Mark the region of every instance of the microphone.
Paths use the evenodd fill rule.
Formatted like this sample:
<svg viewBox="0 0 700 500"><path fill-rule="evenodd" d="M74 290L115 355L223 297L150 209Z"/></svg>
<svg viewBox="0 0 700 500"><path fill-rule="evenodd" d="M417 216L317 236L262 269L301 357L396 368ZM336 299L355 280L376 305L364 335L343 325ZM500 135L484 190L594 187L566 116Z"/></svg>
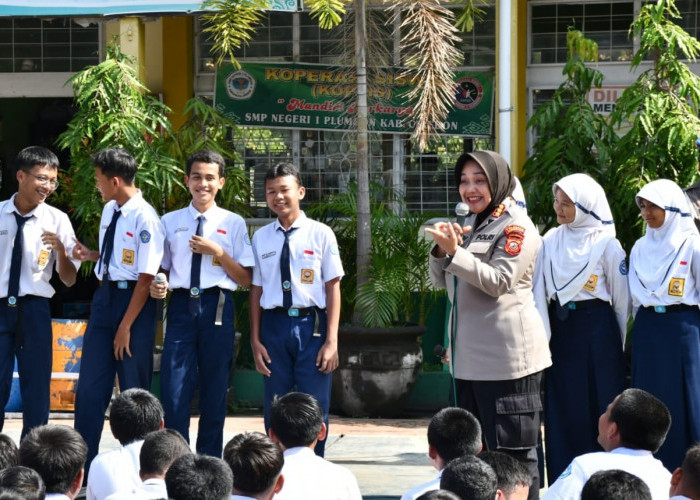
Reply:
<svg viewBox="0 0 700 500"><path fill-rule="evenodd" d="M443 360L445 359L448 353L447 349L442 345L439 344L434 346L434 352L435 356Z"/></svg>
<svg viewBox="0 0 700 500"><path fill-rule="evenodd" d="M455 207L456 222L460 227L464 227L466 219L469 214L470 210L468 204L463 202L459 202Z"/></svg>
<svg viewBox="0 0 700 500"><path fill-rule="evenodd" d="M164 284L167 282L167 278L165 274L165 273L160 272L156 274L154 278L154 282L157 284Z"/></svg>
<svg viewBox="0 0 700 500"><path fill-rule="evenodd" d="M156 317L157 321L162 321L164 314L164 299L156 299ZM165 273L160 272L155 275L154 280L155 283L161 285L167 283L167 278Z"/></svg>

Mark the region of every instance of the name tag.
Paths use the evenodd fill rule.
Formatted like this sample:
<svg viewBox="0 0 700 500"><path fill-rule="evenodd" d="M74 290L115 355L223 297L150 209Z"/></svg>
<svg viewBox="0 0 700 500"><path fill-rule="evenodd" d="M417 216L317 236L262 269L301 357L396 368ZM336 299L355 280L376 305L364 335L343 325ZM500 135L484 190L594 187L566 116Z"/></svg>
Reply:
<svg viewBox="0 0 700 500"><path fill-rule="evenodd" d="M466 248L470 251L475 254L480 254L487 253L492 246L491 242L483 242L475 241Z"/></svg>

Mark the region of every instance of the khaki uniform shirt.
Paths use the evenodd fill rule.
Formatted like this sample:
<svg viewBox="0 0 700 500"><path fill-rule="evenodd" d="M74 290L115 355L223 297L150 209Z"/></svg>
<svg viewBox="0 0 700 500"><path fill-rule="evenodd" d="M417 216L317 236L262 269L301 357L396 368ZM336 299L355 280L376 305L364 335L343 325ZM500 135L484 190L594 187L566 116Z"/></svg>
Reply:
<svg viewBox="0 0 700 500"><path fill-rule="evenodd" d="M537 254L541 245L541 239L536 228L525 212L509 199L500 206L474 230L466 243L466 248L458 248L454 257L438 258L430 255L430 275L434 286L447 289L449 298L456 308L451 320L456 322L456 337L450 352L451 364L455 377L460 379L488 381L517 379L540 371L552 364L543 322L535 306L532 290L532 280ZM476 215L471 215L464 225L474 225Z"/></svg>

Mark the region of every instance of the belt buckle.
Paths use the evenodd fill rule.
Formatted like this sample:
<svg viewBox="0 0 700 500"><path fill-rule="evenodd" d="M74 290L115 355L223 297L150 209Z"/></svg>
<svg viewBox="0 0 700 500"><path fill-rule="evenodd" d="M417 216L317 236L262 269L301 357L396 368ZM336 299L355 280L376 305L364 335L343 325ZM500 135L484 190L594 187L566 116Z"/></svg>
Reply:
<svg viewBox="0 0 700 500"><path fill-rule="evenodd" d="M197 287L192 287L190 290L190 297L193 298L199 298L199 297L201 294L201 289Z"/></svg>
<svg viewBox="0 0 700 500"><path fill-rule="evenodd" d="M117 281L116 284L117 288L123 290L128 289L128 282L124 280L119 280L121 281Z"/></svg>
<svg viewBox="0 0 700 500"><path fill-rule="evenodd" d="M291 317L299 317L299 309L297 308L289 308L287 311L288 316Z"/></svg>
<svg viewBox="0 0 700 500"><path fill-rule="evenodd" d="M575 310L577 309L576 304L575 302L571 301L567 304L568 309L571 310Z"/></svg>
<svg viewBox="0 0 700 500"><path fill-rule="evenodd" d="M654 311L657 313L665 313L666 311L666 306L664 305L658 305L654 306Z"/></svg>

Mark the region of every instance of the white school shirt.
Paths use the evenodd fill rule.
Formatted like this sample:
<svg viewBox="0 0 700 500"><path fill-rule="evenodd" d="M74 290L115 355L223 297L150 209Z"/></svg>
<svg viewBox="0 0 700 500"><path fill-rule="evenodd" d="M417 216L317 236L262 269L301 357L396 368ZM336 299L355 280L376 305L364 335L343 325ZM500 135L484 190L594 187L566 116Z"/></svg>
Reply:
<svg viewBox="0 0 700 500"><path fill-rule="evenodd" d="M253 267L255 263L251 243L244 220L241 216L214 205L202 215L190 203L188 207L166 214L161 218L165 231L164 253L161 267L170 271L169 280L169 289L187 289L191 287L190 276L192 257L189 241L196 232L198 223L197 216L203 215L205 219L202 228L203 237L212 240L221 246L225 252L243 267ZM217 286L224 289L236 290L237 284L226 272L223 267L213 255L202 255L200 278L200 288L204 289Z"/></svg>
<svg viewBox="0 0 700 500"><path fill-rule="evenodd" d="M627 333L627 321L631 311L631 300L628 282L628 270L625 258L625 253L617 239L610 238L598 262L593 268L584 287L570 300L574 302L597 299L612 303L623 344ZM544 274L552 271L543 263L547 262L546 253L549 249L547 242L553 230L549 230L543 239L543 245L538 256L535 277L533 281L533 292L536 298L538 310L543 318L548 316L547 306L548 302L545 298L553 297L556 290L547 289L547 282L544 278Z"/></svg>
<svg viewBox="0 0 700 500"><path fill-rule="evenodd" d="M54 268L58 269L58 262L55 252L46 248L41 240L42 233L47 231L56 233L70 256L75 245L74 239L75 234L67 215L61 211L45 203L41 203L24 217L30 217L25 223L23 230L23 248L21 270L19 285L19 296L32 295L49 298L56 292L49 282ZM19 213L14 204L16 193L8 200L0 202L0 297L7 298L8 292L12 251L17 230L17 223L13 212ZM77 270L80 266L80 260L70 259Z"/></svg>
<svg viewBox="0 0 700 500"><path fill-rule="evenodd" d="M168 495L165 480L158 478L151 478L144 481L139 487L135 487L130 490L126 490L117 492L108 496L105 500L150 500L167 499Z"/></svg>
<svg viewBox="0 0 700 500"><path fill-rule="evenodd" d="M163 255L164 229L153 207L145 201L140 190L120 208L113 199L104 206L100 223L99 242L101 253L105 233L112 219L115 210L121 210L121 215L117 221L112 255L109 264L109 277L111 281L130 280L137 280L140 273L154 275L158 272ZM101 281L104 267L100 259L95 266L95 274Z"/></svg>
<svg viewBox="0 0 700 500"><path fill-rule="evenodd" d="M138 440L127 445L97 455L91 464L88 476L86 495L87 500L102 500L116 492L129 491L140 487L142 483L139 473L140 467L139 454L144 441Z"/></svg>
<svg viewBox="0 0 700 500"><path fill-rule="evenodd" d="M274 496L275 500L363 500L356 479L350 470L317 456L311 448L305 447L293 447L284 451L284 463L281 474L284 478L284 484L280 492Z"/></svg>
<svg viewBox="0 0 700 500"><path fill-rule="evenodd" d="M298 228L289 235L292 301L293 308L305 308L315 306L322 308L326 307L325 283L344 275L336 238L331 228L326 225L311 219L302 212L290 227ZM256 231L253 237L253 250L255 257L252 284L263 288L260 304L263 309L270 309L283 306L283 297L280 267L280 256L284 241L283 229L278 219Z"/></svg>
<svg viewBox="0 0 700 500"><path fill-rule="evenodd" d="M437 477L427 482L421 484L411 489L402 495L401 500L415 500L422 495L427 492L436 490L440 489L440 485L442 470L440 470Z"/></svg>
<svg viewBox="0 0 700 500"><path fill-rule="evenodd" d="M575 458L567 468L542 496L542 500L578 500L584 485L589 478L596 472L604 470L620 469L636 476L643 480L650 489L653 500L668 500L671 474L665 467L660 460L654 458L651 452L646 450L636 450L623 447L619 447L609 452L597 452L585 454Z"/></svg>

